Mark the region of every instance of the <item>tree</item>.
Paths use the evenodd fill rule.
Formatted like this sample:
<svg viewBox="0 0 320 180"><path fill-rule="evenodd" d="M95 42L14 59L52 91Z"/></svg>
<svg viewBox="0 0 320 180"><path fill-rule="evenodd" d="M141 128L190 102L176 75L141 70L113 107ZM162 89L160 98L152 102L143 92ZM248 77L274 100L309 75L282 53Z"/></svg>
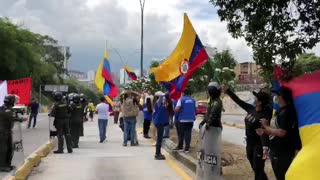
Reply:
<svg viewBox="0 0 320 180"><path fill-rule="evenodd" d="M308 53L304 54L301 54L297 60L296 62L293 70L294 76L298 76L304 74L304 73L308 73L312 72L316 70L320 70L320 57L316 56L314 53Z"/></svg>
<svg viewBox="0 0 320 180"><path fill-rule="evenodd" d="M264 1L244 0L240 1L228 0L210 0L210 2L218 8L218 14L222 21L226 21L228 30L234 38L244 37L249 46L253 47L253 57L257 64L261 65L264 72L264 74L270 74L273 70L272 66L277 63L281 63L283 67L284 67L290 71L294 67L294 63L297 57L307 49L313 48L320 40L320 14L319 12L320 2L311 0L272 0Z"/></svg>
<svg viewBox="0 0 320 180"><path fill-rule="evenodd" d="M230 81L234 79L235 75L235 74L232 70L236 65L236 61L230 51L230 50L227 49L217 53L212 57L210 57L206 63L195 72L192 76L192 80L188 83L190 88L195 92L199 91L200 90L205 90L210 81L220 81L220 83L225 83Z"/></svg>

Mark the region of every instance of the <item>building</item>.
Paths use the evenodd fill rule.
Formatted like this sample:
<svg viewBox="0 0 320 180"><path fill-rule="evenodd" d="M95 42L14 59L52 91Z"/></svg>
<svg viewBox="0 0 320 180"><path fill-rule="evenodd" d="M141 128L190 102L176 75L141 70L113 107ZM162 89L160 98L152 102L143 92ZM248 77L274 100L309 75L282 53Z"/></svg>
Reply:
<svg viewBox="0 0 320 180"><path fill-rule="evenodd" d="M90 81L94 81L95 77L95 74L96 72L92 70L91 70L87 72L87 79Z"/></svg>
<svg viewBox="0 0 320 180"><path fill-rule="evenodd" d="M78 80L84 80L88 78L87 75L88 74L80 71L72 70L70 70L68 73L71 78L74 78Z"/></svg>
<svg viewBox="0 0 320 180"><path fill-rule="evenodd" d="M240 84L258 84L262 83L262 79L259 74L259 72L260 66L253 62L242 62L244 63L239 63L235 66L234 71L236 75L236 80L238 80Z"/></svg>

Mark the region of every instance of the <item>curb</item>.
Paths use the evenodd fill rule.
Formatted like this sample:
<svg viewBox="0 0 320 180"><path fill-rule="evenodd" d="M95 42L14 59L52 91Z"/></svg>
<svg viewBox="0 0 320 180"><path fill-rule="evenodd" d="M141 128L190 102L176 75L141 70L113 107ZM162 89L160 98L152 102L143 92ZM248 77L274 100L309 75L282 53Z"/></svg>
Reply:
<svg viewBox="0 0 320 180"><path fill-rule="evenodd" d="M183 164L188 168L195 173L196 173L197 164L197 160L190 156L181 152L171 150L174 149L176 146L176 144L170 140L168 139L166 139L163 143L163 148L172 156L177 160Z"/></svg>
<svg viewBox="0 0 320 180"><path fill-rule="evenodd" d="M25 180L29 176L33 169L35 167L39 166L40 162L41 162L41 158L43 158L47 156L53 148L55 143L55 140L50 140L45 144L43 145L39 148L33 153L25 159L23 165L20 166L16 172L14 176L11 176L6 179L9 180Z"/></svg>
<svg viewBox="0 0 320 180"><path fill-rule="evenodd" d="M245 125L233 123L227 122L222 122L222 124L227 126L234 127L241 129L245 129Z"/></svg>

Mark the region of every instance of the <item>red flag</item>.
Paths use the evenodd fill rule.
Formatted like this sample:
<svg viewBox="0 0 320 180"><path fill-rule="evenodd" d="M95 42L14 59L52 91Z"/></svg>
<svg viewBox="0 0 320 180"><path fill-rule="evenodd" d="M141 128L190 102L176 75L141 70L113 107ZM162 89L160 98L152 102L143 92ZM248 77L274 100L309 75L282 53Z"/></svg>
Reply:
<svg viewBox="0 0 320 180"><path fill-rule="evenodd" d="M23 104L27 105L30 104L31 95L32 87L32 78L30 77L26 77L28 78L17 79L19 80L13 80L7 81L8 94L14 94L18 96L19 96L20 99L19 104Z"/></svg>

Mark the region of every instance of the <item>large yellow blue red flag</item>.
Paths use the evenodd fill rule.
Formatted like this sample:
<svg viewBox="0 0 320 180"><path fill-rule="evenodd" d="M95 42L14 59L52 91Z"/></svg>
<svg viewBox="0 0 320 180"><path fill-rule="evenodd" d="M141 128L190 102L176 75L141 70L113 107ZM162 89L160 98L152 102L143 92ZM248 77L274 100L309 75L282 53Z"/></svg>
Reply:
<svg viewBox="0 0 320 180"><path fill-rule="evenodd" d="M116 97L118 95L119 91L114 82L113 81L111 74L111 70L109 60L109 56L108 51L106 48L103 59L100 64L97 70L95 80L95 84L98 89L103 92L104 96L106 97L106 101L112 106L113 106L113 103L111 99L112 98Z"/></svg>
<svg viewBox="0 0 320 180"><path fill-rule="evenodd" d="M317 71L310 74L305 74L289 82L284 85L288 87L293 91L294 102L298 118L299 130L301 140L302 144L302 148L292 163L288 170L286 174L286 180L320 180L320 173L319 169L320 165L320 102L320 71Z"/></svg>
<svg viewBox="0 0 320 180"><path fill-rule="evenodd" d="M204 64L208 58L208 56L203 45L202 44L187 15L188 14L184 14L184 25L183 32L179 41L175 49L171 55L162 63L158 67L150 69L150 72L155 74L155 79L157 82L161 82L164 86L170 93L171 98L176 99L180 98L182 92L186 86L191 76L195 70L202 66L203 62Z"/></svg>
<svg viewBox="0 0 320 180"><path fill-rule="evenodd" d="M133 70L127 66L124 66L124 68L127 74L133 81L137 80L137 76Z"/></svg>

